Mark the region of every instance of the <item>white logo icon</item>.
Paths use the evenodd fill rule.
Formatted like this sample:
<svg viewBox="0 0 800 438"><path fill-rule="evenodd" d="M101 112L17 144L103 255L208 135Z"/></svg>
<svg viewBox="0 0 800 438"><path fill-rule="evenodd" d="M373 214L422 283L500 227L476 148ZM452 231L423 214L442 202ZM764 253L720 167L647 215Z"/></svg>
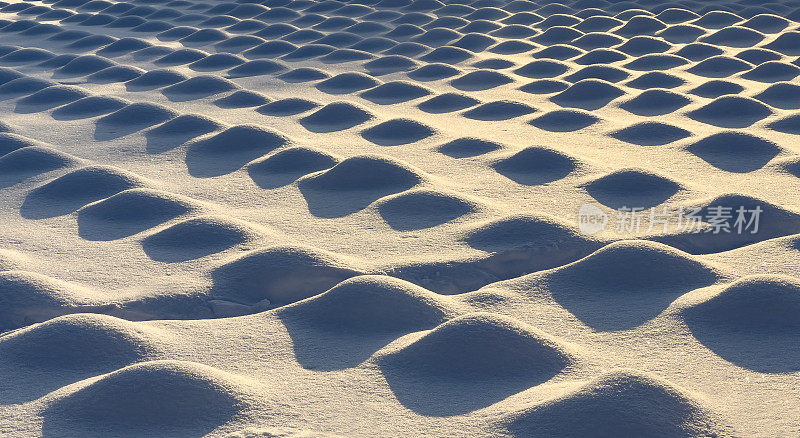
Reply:
<svg viewBox="0 0 800 438"><path fill-rule="evenodd" d="M608 218L605 212L599 207L593 204L583 204L578 211L578 228L581 233L588 235L593 235L605 229L608 222Z"/></svg>

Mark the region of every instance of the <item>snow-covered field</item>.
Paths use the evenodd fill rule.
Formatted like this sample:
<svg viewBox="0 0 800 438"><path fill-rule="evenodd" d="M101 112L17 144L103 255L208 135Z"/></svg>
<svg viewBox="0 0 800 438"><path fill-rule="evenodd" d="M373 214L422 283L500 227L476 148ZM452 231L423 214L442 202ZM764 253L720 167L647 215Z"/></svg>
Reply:
<svg viewBox="0 0 800 438"><path fill-rule="evenodd" d="M174 436L541 437L796 437L800 435L800 256L800 1L431 0L58 0L0 2L0 437Z"/></svg>

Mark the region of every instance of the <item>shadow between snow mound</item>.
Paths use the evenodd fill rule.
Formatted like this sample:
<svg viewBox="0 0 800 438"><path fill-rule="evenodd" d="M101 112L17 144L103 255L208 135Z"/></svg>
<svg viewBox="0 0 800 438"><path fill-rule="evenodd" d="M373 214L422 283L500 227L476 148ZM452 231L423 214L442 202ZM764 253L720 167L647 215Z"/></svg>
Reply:
<svg viewBox="0 0 800 438"><path fill-rule="evenodd" d="M269 130L257 125L236 125L210 137L196 140L188 144L185 161L190 174L195 177L204 178L219 176L234 172L250 161L289 143L289 139L280 133Z"/></svg>
<svg viewBox="0 0 800 438"><path fill-rule="evenodd" d="M139 363L120 369L58 397L48 405L43 414L45 418L42 432L44 436L60 436L65 429L85 436L138 436L155 435L167 437L183 436L187 434L204 435L232 419L248 406L251 381L215 368L191 362L168 360L159 360Z"/></svg>
<svg viewBox="0 0 800 438"><path fill-rule="evenodd" d="M705 346L724 359L738 366L764 373L791 373L800 371L800 320L796 317L800 311L800 284L796 278L774 275L757 275L743 278L724 288L707 295L703 300L683 309L681 314L694 336Z"/></svg>
<svg viewBox="0 0 800 438"><path fill-rule="evenodd" d="M603 374L573 391L520 412L509 414L504 417L503 422L514 437L557 436L568 438L580 438L590 436L598 438L631 437L693 437L732 436L730 429L722 424L715 414L707 409L703 399L657 377L638 371L618 370Z"/></svg>
<svg viewBox="0 0 800 438"><path fill-rule="evenodd" d="M553 299L590 327L599 331L612 331L632 329L657 316L678 297L692 290L712 285L722 278L722 274L714 268L696 260L693 256L663 244L645 241L620 241L608 245L584 258L565 266L538 274L540 283L546 286Z"/></svg>
<svg viewBox="0 0 800 438"><path fill-rule="evenodd" d="M555 150L543 147L532 146L522 150L511 156L496 161L491 165L497 172L518 183L531 186L546 184L564 178L578 168L580 164L577 159Z"/></svg>
<svg viewBox="0 0 800 438"><path fill-rule="evenodd" d="M33 145L21 148L0 157L0 188L10 187L23 181L54 170L78 165L82 161L75 157L58 151L46 146Z"/></svg>
<svg viewBox="0 0 800 438"><path fill-rule="evenodd" d="M154 154L166 152L191 140L202 135L210 133L223 128L223 124L215 120L205 116L197 114L188 114L179 116L149 130L144 134L146 141L146 148L148 152Z"/></svg>
<svg viewBox="0 0 800 438"><path fill-rule="evenodd" d="M306 176L298 181L298 187L305 198L310 212L317 217L342 217L360 211L379 198L406 190L423 182L424 178L421 172L393 159L374 155L365 155L347 158L326 171Z"/></svg>
<svg viewBox="0 0 800 438"><path fill-rule="evenodd" d="M151 259L166 262L179 262L196 259L212 254L220 252L232 247L246 242L256 237L256 233L244 224L226 217L204 216L186 220L170 226L146 237L142 241L143 250Z"/></svg>
<svg viewBox="0 0 800 438"><path fill-rule="evenodd" d="M684 205L687 216L691 213L698 217L707 218L713 216L715 210L720 209L730 211L731 215L728 232L721 228L716 234L710 226L703 226L699 229L691 229L672 234L651 236L650 240L661 242L692 254L708 254L726 251L771 239L800 233L800 214L792 210L766 202L760 199L738 194L725 194L703 202ZM741 233L736 224L740 208L745 222L741 222ZM751 224L744 223L753 220Z"/></svg>
<svg viewBox="0 0 800 438"><path fill-rule="evenodd" d="M363 273L348 260L335 254L307 247L293 246L278 246L260 250L252 251L217 268L212 274L213 286L212 293L215 297L249 305L260 303L273 307L284 306L319 294L346 279Z"/></svg>
<svg viewBox="0 0 800 438"><path fill-rule="evenodd" d="M662 203L676 194L683 188L680 184L662 176L638 169L623 169L606 175L587 183L584 187L593 198L602 204L615 209L619 209L625 206L634 206L646 208L653 207Z"/></svg>
<svg viewBox="0 0 800 438"><path fill-rule="evenodd" d="M72 171L32 190L25 199L20 209L21 216L30 219L41 219L59 216L73 212L87 204L108 197L125 190L146 185L146 181L139 177L124 170L109 166L89 166Z"/></svg>
<svg viewBox="0 0 800 438"><path fill-rule="evenodd" d="M483 270L503 280L567 264L583 257L602 246L600 241L580 233L572 227L552 217L528 215L511 215L479 225L466 233L462 238L470 247L492 253L489 257L475 264Z"/></svg>
<svg viewBox="0 0 800 438"><path fill-rule="evenodd" d="M781 147L767 139L740 131L722 131L704 138L686 147L687 151L695 155L716 168L730 172L741 173L751 172L762 168L782 151Z"/></svg>
<svg viewBox="0 0 800 438"><path fill-rule="evenodd" d="M333 132L348 129L361 124L373 118L373 114L361 107L347 102L333 102L300 119L299 123L308 130L312 132L323 133Z"/></svg>
<svg viewBox="0 0 800 438"><path fill-rule="evenodd" d="M377 208L383 219L394 229L404 231L430 228L456 219L460 217L477 211L479 207L476 202L454 193L449 193L427 189L413 189L402 193L385 197L377 202Z"/></svg>
<svg viewBox="0 0 800 438"><path fill-rule="evenodd" d="M296 358L303 368L324 371L337 370L357 366L393 340L407 333L433 328L455 313L449 300L423 288L399 279L385 276L369 275L354 277L344 281L321 294L282 308L276 312L292 338Z"/></svg>
<svg viewBox="0 0 800 438"><path fill-rule="evenodd" d="M122 108L97 120L94 137L95 140L103 141L110 140L132 134L154 125L159 124L176 117L178 114L174 111L164 106L150 103L133 103Z"/></svg>
<svg viewBox="0 0 800 438"><path fill-rule="evenodd" d="M571 348L543 332L508 317L481 313L473 313L453 319L438 326L409 344L383 354L375 359L394 394L403 405L421 415L434 416L450 416L468 413L488 406L531 387L548 381L573 363L574 353Z"/></svg>
<svg viewBox="0 0 800 438"><path fill-rule="evenodd" d="M51 115L54 119L59 121L84 119L108 114L119 110L129 105L128 101L118 98L107 96L88 96L59 107L54 110Z"/></svg>
<svg viewBox="0 0 800 438"><path fill-rule="evenodd" d="M340 161L336 157L316 148L298 146L285 148L263 158L254 161L248 164L247 169L248 173L254 182L261 188L272 189L285 186L308 174L331 168Z"/></svg>
<svg viewBox="0 0 800 438"><path fill-rule="evenodd" d="M197 208L187 200L161 191L140 188L136 189L125 190L110 197L85 206L78 210L78 232L81 237L88 240L99 241L115 240L133 235L175 218L191 211Z"/></svg>
<svg viewBox="0 0 800 438"><path fill-rule="evenodd" d="M32 400L61 387L100 374L110 372L135 362L143 360L156 354L158 350L152 340L153 334L131 322L106 315L77 313L58 317L0 336L0 360L3 364L0 374L4 376L9 389L0 391L0 400L15 403Z"/></svg>

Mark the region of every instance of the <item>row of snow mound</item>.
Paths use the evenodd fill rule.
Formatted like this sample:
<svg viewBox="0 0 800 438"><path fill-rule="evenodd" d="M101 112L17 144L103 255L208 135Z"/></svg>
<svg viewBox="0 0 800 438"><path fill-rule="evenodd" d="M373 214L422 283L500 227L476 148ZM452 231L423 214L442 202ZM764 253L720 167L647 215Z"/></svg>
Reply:
<svg viewBox="0 0 800 438"><path fill-rule="evenodd" d="M570 231L573 227L551 220L530 216L507 217L474 227L464 239L473 247L493 252L493 256L486 262L485 269L501 278L508 278L567 263L580 257L597 248L597 243L574 231ZM698 208L699 217L706 217L715 205L735 211L741 207L748 211L761 210L759 229L754 234L747 230L739 234L734 227L730 232L712 233L706 224L700 224L700 231L652 236L651 240L662 242L693 254L705 254L726 251L770 239L799 233L797 212L773 205L760 199L734 194L730 194L699 202L690 202L683 207L687 210ZM601 203L612 207L634 201L651 205L660 204L683 188L681 184L664 177L635 169L629 169L615 172L587 182L585 186L588 193ZM543 259L560 260L556 265L541 264Z"/></svg>
<svg viewBox="0 0 800 438"><path fill-rule="evenodd" d="M90 417L92 413L101 412L105 421L116 432L142 432L158 430L160 434L173 434L180 428L202 431L230 420L248 407L248 392L245 379L207 366L182 361L152 361L123 368L54 401L45 412L48 421L45 427L66 424L92 429L100 425ZM716 436L727 433L714 414L704 407L704 397L686 391L664 380L646 373L625 370L608 373L587 383L579 389L523 411L506 415L501 421L516 436L543 436L539 433L557 433L561 436L616 436L629 434L646 437L659 436L666 431L672 436ZM127 393L127 398L111 397L117 391ZM580 422L571 421L577 416L585 420ZM192 403L176 403L188 399Z"/></svg>
<svg viewBox="0 0 800 438"><path fill-rule="evenodd" d="M221 124L209 119L203 122L191 123L198 117L194 115L179 116L176 112L164 106L151 103L132 103L115 97L92 96L82 88L66 85L43 84L44 88L36 87L30 95L17 101L16 111L22 113L37 112L57 107L51 115L58 120L69 120L99 116L95 136L98 140L111 139L132 133L151 126L168 122L153 131L152 135L167 134L179 130L191 129L196 136L221 128ZM215 83L206 83L209 78L212 82L218 78L199 76L178 83L165 89L164 93L170 95L173 100L181 100L183 95L193 99L200 95L208 95L230 90L238 86L221 88ZM266 102L258 102L254 105L259 105ZM236 98L232 94L229 99ZM171 124L172 119L177 119Z"/></svg>
<svg viewBox="0 0 800 438"><path fill-rule="evenodd" d="M742 207L749 211L761 208L760 227L757 233L692 233L658 236L651 238L695 254L703 254L725 251L769 239L800 233L800 221L797 213L755 198L732 194L718 197L699 204L699 215L707 215L710 208L717 206L736 210ZM566 225L545 217L516 216L493 221L476 227L467 235L466 240L471 246L491 251L519 250L534 247L544 248L551 247L570 251L587 244L589 240ZM654 205L661 203L682 188L679 184L663 177L638 170L622 170L588 182L585 189L602 204L613 206L634 200Z"/></svg>
<svg viewBox="0 0 800 438"><path fill-rule="evenodd" d="M80 209L79 220L87 225L84 237L103 240L132 234L187 212L193 208L179 205L187 203L148 191L154 184L115 168L106 166L89 166L64 175L32 191L26 199L21 210L24 217L41 218L61 215ZM425 180L423 173L393 160L376 156L353 157L339 164L339 159L312 149L295 147L284 149L251 163L249 170L255 181L264 181L266 188L274 178L297 177L332 167L329 171L303 179L302 186L310 190L336 190L346 192L367 192L377 190L391 193L409 188ZM198 176L209 176L232 171L267 151L279 148L289 141L283 135L257 126L239 125L222 130L214 135L188 143L187 162L190 172ZM134 197L139 200L132 203L167 213L158 217L142 217L126 222L128 226L119 229L117 233L97 233L87 231L92 228L96 230L100 222L109 222L112 215L104 214L105 219L98 221L90 220L96 207L81 207L96 201L131 189L139 189L100 203L104 205L114 203L110 208L126 210L121 204L131 204L121 199ZM193 137L222 128L220 124L210 119L194 115L186 115L173 118L147 132L148 139L174 137L176 131L191 131L186 136ZM143 123L161 122L160 112L137 108L138 120ZM98 125L117 126L124 115L117 112L100 119ZM9 150L28 144L13 134L2 133L8 137Z"/></svg>
<svg viewBox="0 0 800 438"><path fill-rule="evenodd" d="M511 318L479 313L453 317L447 306L430 293L390 278L360 277L341 284L324 294L282 309L282 318L299 318L324 330L365 330L373 336L373 329L399 331L430 329L421 336L381 352L374 358L399 400L414 410L431 415L451 415L490 405L513 394L552 379L577 363L581 353L576 347ZM92 315L70 315L0 337L0 350L14 353L13 359L21 367L35 367L43 371L68 370L73 378L82 379L86 373L108 372L108 367L121 367L107 374L84 381L49 400L43 412L45 429L66 428L95 434L101 429L113 433L157 433L169 436L189 430L208 431L231 420L252 406L253 383L242 377L197 363L171 360L152 360L160 354L149 329L111 317ZM516 436L538 436L538 431L558 431L566 436L582 436L590 430L604 436L631 433L641 436L656 436L667 429L678 436L702 436L724 430L701 397L647 373L622 369L606 373L569 392L520 411L503 414L498 422ZM411 397L411 391L420 385L427 386L431 399L437 402L473 387L486 386L487 391L476 394L471 391L440 406ZM579 416L589 422L574 423L569 419ZM365 296L371 304L368 309L361 306ZM649 417L659 412L657 425ZM671 415L663 416L664 405ZM76 355L77 346L86 346ZM32 355L37 361L24 360Z"/></svg>
<svg viewBox="0 0 800 438"><path fill-rule="evenodd" d="M576 348L535 328L506 317L479 313L474 313L453 318L412 340L379 352L375 359L399 401L417 412L429 415L455 415L488 406L513 394L548 381L576 364L581 354ZM688 392L651 374L630 370L622 370L606 373L574 390L521 411L503 414L500 421L514 436L540 436L553 433L566 436L584 436L589 433L599 436L617 436L630 433L639 436L657 436L667 430L676 436L705 436L726 430L714 413L708 409L702 396ZM412 396L423 387L427 389L425 398ZM658 425L647 419L653 415L659 416ZM665 406L669 406L670 415L659 414ZM578 423L571 420L577 416L587 421ZM298 310L306 302L296 304ZM476 395L476 387L482 390Z"/></svg>
<svg viewBox="0 0 800 438"><path fill-rule="evenodd" d="M785 152L783 148L771 140L745 132L730 130L723 130L694 141L684 146L685 150L719 169L736 173L746 173L762 168L772 159ZM679 127L660 122L641 122L608 134L612 137L623 142L645 146L661 146L691 137L691 133ZM719 104L725 115L717 113L718 121L712 123L727 126L749 126L753 120L747 120L748 115L744 112L730 112L731 108L735 109L736 105L727 105L732 102L723 102L721 97ZM784 132L794 132L794 120L791 116L776 121L768 126L772 129ZM693 117L709 116L713 112L706 106L694 112Z"/></svg>
<svg viewBox="0 0 800 438"><path fill-rule="evenodd" d="M547 380L571 365L577 356L573 348L537 330L507 318L484 314L471 314L445 321L454 315L454 306L445 299L409 283L387 277L364 276L347 280L321 295L281 309L281 317L298 319L318 329L339 332L408 332L435 327L432 331L409 344L379 355L377 361L401 400L411 378L418 382L431 380L434 391L474 384L475 378L491 375L494 387L502 389L505 396ZM37 361L34 366L74 367L80 369L106 361L138 360L149 356L155 348L145 340L151 335L128 323L110 317L73 315L16 332L0 341L0 349L13 349L22 359L27 354L58 359L56 366L53 361ZM613 373L561 399L569 407L575 397L591 399L605 388L615 388L612 393L623 398L602 405L614 414L607 418L617 419L635 400L635 406L650 408L647 401L638 397L659 394L657 401L675 403L677 397L680 406L693 407L693 403L677 396L684 394L659 380L633 373ZM726 290L725 310L739 315L744 312L744 323L771 330L775 327L793 330L790 318L769 319L750 311L740 298L754 288L778 287L776 303L759 298L756 302L777 309L795 294L797 287L787 289L786 283L756 279L742 282ZM29 349L31 340L52 343L53 338L42 334L54 331L60 336L78 330L84 336L70 336L65 343L46 349ZM545 404L514 418L513 427L522 427L534 417L547 424L551 416L540 417L534 413L562 402ZM101 350L97 362L84 354L77 358L70 344L90 341L93 347L89 351ZM616 420L604 425L609 433L628 431L627 427L641 428L645 425ZM488 394L479 403L485 405L491 404L499 394ZM155 416L135 427L147 427L152 420L161 425L162 417ZM721 318L718 311L710 313L725 325L738 318ZM475 408L473 400L446 409ZM498 382L507 381L523 382L523 386L497 386ZM148 392L151 384L141 381L136 390ZM128 419L120 418L117 426L132 427ZM687 427L685 421L673 424L670 419L668 427ZM130 368L161 367L144 363ZM119 354L107 355L107 349L120 350ZM412 405L417 409L432 409L432 406ZM157 403L170 392L160 392ZM112 402L110 409L121 415ZM74 395L68 395L65 400L74 400ZM23 366L31 366L31 362L23 361ZM54 406L66 406L58 400ZM441 386L439 380L447 381L447 385ZM790 315L789 308L781 315ZM170 372L171 379L179 377ZM125 373L127 368L115 373Z"/></svg>
<svg viewBox="0 0 800 438"><path fill-rule="evenodd" d="M691 255L662 244L646 241L620 241L609 244L580 260L551 270L538 272L517 280L525 284L535 282L539 288L544 288L553 299L587 325L596 330L607 331L631 329L657 316L679 297L692 290L712 285L725 278L725 274L717 268L701 261Z"/></svg>
<svg viewBox="0 0 800 438"><path fill-rule="evenodd" d="M142 361L154 359L164 351L159 345L161 338L158 330L121 319L96 313L75 313L57 317L3 334L0 338L0 368L9 383L0 394L5 403L20 403L36 399L61 387ZM102 310L86 308L84 312L96 312Z"/></svg>
<svg viewBox="0 0 800 438"><path fill-rule="evenodd" d="M606 289L635 289L651 282L656 282L652 290L663 289L676 296L698 287L714 283L721 275L714 269L706 268L684 253L664 245L643 241L637 244L629 243L609 246L574 264L566 264L585 256L603 245L599 242L577 233L565 225L543 218L518 217L489 223L472 230L464 238L472 246L493 252L492 256L479 263L482 268L501 278L509 278L563 265L547 275L547 282L556 285L563 283L586 283L599 294ZM363 272L355 261L349 261L339 256L302 247L275 247L251 253L220 267L214 274L216 296L251 305L267 299L274 305L284 305L318 294L340 281ZM600 274L616 265L632 267L630 272L620 267L611 280L605 281ZM672 273L662 275L644 266L654 262L651 258L659 259L657 265ZM671 277L684 270L679 276L689 283L675 283Z"/></svg>
<svg viewBox="0 0 800 438"><path fill-rule="evenodd" d="M205 300L193 294L152 296L142 299L133 297L119 298L102 297L98 291L83 285L65 281L23 269L28 269L27 265L14 259L4 260L4 268L12 269L0 272L0 332L16 329L52 319L60 316L78 313L88 313L105 314L137 320L163 318L193 318L206 317L211 314Z"/></svg>
<svg viewBox="0 0 800 438"><path fill-rule="evenodd" d="M617 45L617 52L643 56L628 64L629 68L636 70L657 70L673 68L688 63L687 59L677 55L654 53L668 49L669 45L649 36L636 36L623 44L619 44L624 40L612 34L594 32L566 41L573 45L595 50L612 50L605 47ZM167 65L188 64L190 68L199 71L211 71L235 67L228 73L233 77L257 74L271 74L286 68L280 64L264 60L248 61L244 58L227 53L210 54L194 49L182 49L166 55L156 63ZM123 81L135 78L143 73L130 67L114 66L112 61L97 55L86 55L75 58L59 68L59 75L75 75L96 74L104 69L108 71L106 80ZM714 60L706 60L690 70L694 73L711 76L728 75L754 67L738 59L718 55ZM753 37L764 37L757 30L734 26L725 28L705 37L706 42L697 44L711 43L744 46L755 44ZM485 70L470 73L454 81L454 86L461 87L462 81L468 89L475 86L482 89L508 82L500 72ZM458 47L447 46L438 48L421 58L427 62L460 62L473 55L469 52ZM788 78L797 67L787 64L777 63L753 71L753 78L771 80L778 78ZM285 41L293 50L283 57L289 61L291 56L306 58L323 55L328 56L333 47L326 44L313 44L299 47ZM97 52L104 55L115 56L114 45L124 46L141 45L136 39L124 38ZM40 52L24 52L38 49L20 49L4 55L12 57L10 62L17 58L30 59L43 56ZM793 47L790 32L783 35L766 49L789 50L783 46ZM249 50L244 54L257 58L270 52L269 45L277 42L267 42ZM498 53L514 53L504 46L522 43L507 41L488 50ZM454 43L480 51L489 46L478 47L466 41L469 35ZM596 76L582 75L573 80L591 77L615 82L623 78L615 79L606 75ZM350 77L358 73L344 73L338 82L354 84ZM673 38L686 35L686 30L676 26ZM567 32L561 27L549 28L545 34ZM438 53L446 50L466 52L462 57L451 53ZM342 92L338 84L331 83L331 90ZM331 49L320 52L311 49L316 47ZM230 43L245 36L229 38ZM197 32L220 32L213 30L205 29ZM374 79L365 79L375 86ZM360 50L340 49L358 53ZM346 84L345 89L356 91ZM610 67L596 67L602 69L614 69ZM368 62L367 70L373 70ZM523 49L532 50L534 45ZM284 54L284 49L275 54ZM672 38L664 33L666 39ZM319 85L327 88L328 84ZM344 76L349 78L343 82Z"/></svg>
<svg viewBox="0 0 800 438"><path fill-rule="evenodd" d="M643 241L621 242L602 247L603 242L583 235L554 219L520 216L505 218L474 227L463 236L466 244L490 253L486 258L472 263L496 281L536 272L546 278L542 283L549 286L555 299L575 303L574 312L588 311L586 318L602 325L625 327L638 324L656 315L677 297L691 290L710 285L725 277L716 267L708 266L680 250L654 242ZM216 295L251 306L265 300L279 306L318 294L340 281L363 272L356 262L318 251L293 247L275 247L250 254L221 267L214 274ZM701 254L724 251L768 239L797 233L798 221L791 212L761 204L763 211L761 234L738 234L688 233L653 236L652 240L664 242L694 254ZM437 224L469 212L457 198L424 189L417 189L382 199L376 206L385 219L397 229L411 229L422 220ZM566 292L576 287L592 289L597 297L615 292L609 296L630 313L620 312L612 318L605 313L597 314ZM757 201L739 196L731 196L715 200L754 208ZM253 266L278 266L280 273L252 274ZM414 279L413 273L401 270L396 273L402 278ZM608 177L602 183L613 187L617 182ZM621 321L606 324L603 320L616 319ZM628 293L641 290L632 297ZM413 207L409 213L404 206Z"/></svg>
<svg viewBox="0 0 800 438"><path fill-rule="evenodd" d="M459 316L461 307L457 302L406 281L382 275L361 275L345 280L322 293L276 310L292 336L297 357L304 366L316 369L336 369L357 364L353 356L366 360L391 340L410 332L428 331L399 346L380 352L372 358L380 367L400 401L413 409L437 415L465 412L488 405L507 396L548 380L574 364L577 358L575 348L537 329L507 317L485 314L470 314ZM446 394L441 382L453 390L481 383L488 378L494 386L489 392L467 402L459 400L436 409L433 405L409 398L413 385L430 385L430 396L437 400ZM322 336L346 339L357 345L340 346L352 350L350 355L335 363L331 359L339 354L314 340ZM316 356L329 350L330 354L323 358Z"/></svg>
<svg viewBox="0 0 800 438"><path fill-rule="evenodd" d="M79 235L92 241L114 239L138 233L195 209L195 202L149 188L155 185L142 178L111 166L93 166L79 167L85 161L54 150L47 145L18 135L3 132L2 144L8 152L0 158L0 168L4 168L2 185L14 184L35 175L66 167L78 168L35 188L28 195L21 209L22 216L33 218L46 218L77 211ZM94 298L92 293L83 287L26 271L11 271L25 265L12 261L3 264L3 300L7 310L0 315L2 330L14 329L62 315L80 312L95 312L122 315L129 314L126 305L137 307L137 303L115 304ZM256 233L238 224L216 220L212 217L202 217L176 224L150 236L142 244L154 258L165 260L185 259L219 251L253 237ZM129 313L137 318L148 318L160 313L141 309ZM193 240L191 245L181 245L175 241L198 235L202 238Z"/></svg>
<svg viewBox="0 0 800 438"><path fill-rule="evenodd" d="M77 212L78 230L81 237L91 240L112 240L136 234L191 212L199 211L201 207L196 201L154 189L155 184L138 176L111 166L86 166L65 174L32 190L23 203L21 213L24 217L39 219ZM190 259L220 251L256 237L257 232L242 224L209 216L203 216L177 223L145 239L143 244L147 253L158 259ZM12 153L0 158L0 166L15 165L14 172L35 173L53 169L58 165L65 166L78 162L68 156L61 157L48 149L33 146L19 149ZM186 237L192 237L189 241L181 243ZM36 158L35 166L28 162Z"/></svg>
<svg viewBox="0 0 800 438"><path fill-rule="evenodd" d="M725 127L741 127L749 125L772 114L768 107L752 99L735 96L725 96L689 113L690 117L708 123ZM625 92L610 84L583 79L550 99L564 106L593 109L604 105ZM383 122L392 126L378 126L364 132L365 137L379 144L395 145L416 141L432 134L431 129L417 122L402 120ZM162 91L174 100L192 99L238 88L235 84L222 78L200 75L169 86ZM108 102L113 110L119 110L98 123L126 117L135 110L137 114L135 122L147 125L160 122L175 116L170 110L150 104L135 104L126 107L121 103ZM311 130L324 132L348 128L373 117L359 107L345 109L341 114L350 115L355 121L338 121L324 114L312 114L304 124ZM533 110L517 108L519 103L493 102L466 112L465 116L482 120L515 117ZM657 103L651 103L656 96L641 95L622 106L634 113L648 115L662 114L679 108L688 102L665 103L660 95ZM67 89L47 83L42 83L46 88L20 102L21 107L49 98L63 99L65 103L77 100L74 105L82 104L81 89ZM381 96L387 93L395 97L398 86L403 95L413 91L403 89L403 81L381 85L368 91L365 98L386 100ZM792 87L788 84L777 84L758 96L762 100L781 107L786 106L786 94L774 87ZM331 81L330 87L346 87L358 78L365 80L369 77L355 73L346 73L319 84L319 88ZM56 112L53 116L81 117L82 114L71 115L79 108L72 109L70 104ZM537 119L531 123L548 130L546 121ZM400 130L413 133L397 138ZM334 109L326 107L319 111L330 113ZM764 64L758 69L769 69L771 65ZM421 97L416 90L410 98ZM667 107L653 109L653 104ZM11 82L30 79L20 78ZM258 101L254 105L265 103Z"/></svg>
<svg viewBox="0 0 800 438"><path fill-rule="evenodd" d="M571 8L549 16L536 7L537 13L519 11L512 15L497 8L475 8L463 5L458 5L473 12L467 13L441 10L454 7L450 5L431 10L446 15L435 20L432 16L418 13L431 8L413 9L413 18L394 17L399 26L393 29L374 21L361 22L352 18L336 17L308 20L297 12L284 7L277 7L245 21L228 16L219 17L203 20L204 15L197 15L198 26L223 27L234 33L240 33L239 27L246 27L257 36L246 39L218 29L199 29L187 26L173 27L162 21L150 22L138 17L125 16L129 22L101 12L57 17L84 26L132 27L134 32L158 32L158 38L164 40L178 40L187 45L215 44L220 51L240 51L274 37L281 36L290 41L299 42L352 44L370 35L379 35L399 41L409 40L435 47L478 32L506 38L530 37L539 33L533 29L545 30L536 40L542 43L564 42L590 31L608 31L624 37L661 34L670 29L669 24L699 29L699 34L733 28L741 32L724 32L715 37L719 44L734 44L748 41L763 32L772 33L781 31L788 22L773 15L761 14L754 16L745 22L744 18L728 12L714 11L694 20L659 20L663 12L656 17L648 16L640 9L627 16L576 16ZM143 49L142 40L132 38L89 40L85 37L75 46L86 47L113 46L112 53ZM36 23L21 21L6 25L4 31L36 31L25 24ZM333 39L318 30L340 30L360 38ZM191 16L183 17L179 14L165 18L187 22ZM279 17L297 25L281 23L266 25ZM66 38L56 29L57 34L51 38ZM488 20L498 20L507 25L493 23ZM354 45L363 48L369 48L363 43ZM526 30L522 25L530 25ZM159 14L154 10L152 16Z"/></svg>
<svg viewBox="0 0 800 438"><path fill-rule="evenodd" d="M117 192L124 191L124 195L115 196L82 209L79 215L83 235L88 238L108 239L136 233L185 213L193 208L187 203L146 190L129 190L124 183L130 179L114 172L108 173L106 169L84 168L53 181L32 193L31 199L52 197L47 195L50 190L55 192L50 194L62 200L75 197L77 204L92 202L96 198L101 199L114 193L87 194L86 189L106 188L114 184L94 184L94 175L104 180L111 177L114 181L123 183ZM427 200L435 201L427 211L420 211L420 215L444 215L452 218L470 211L462 208L470 205L448 197L443 198L438 193L427 193L423 191L418 193L413 192L382 202L379 208L387 220L391 221L394 214L392 205L412 195L416 199L422 196ZM187 230L193 229L195 225L202 228L209 226L220 233L209 245L223 248L241 241L246 235L240 228L224 226L218 229L219 224L208 224L201 221L187 224ZM691 251L697 251L698 242L708 242L703 245L719 245L724 239L718 236L699 235L695 238L684 236L668 236L664 238L673 244ZM789 219L772 218L776 221L776 227L768 227L770 233L778 233L777 236L792 232L783 229L792 226L793 220ZM99 228L104 228L109 232L111 227L98 227L102 222L130 222L130 227L117 228L115 233L97 232ZM137 211L136 220L116 220L123 216L127 217L128 211ZM345 190L359 190L364 184L346 185ZM682 240L688 238L696 243L681 244ZM598 193L601 188L594 188L600 181L596 181L591 187ZM608 181L603 192L614 191L606 186L612 182ZM496 244L498 240L493 238L485 241ZM451 202L443 204L437 201L456 201L453 206ZM398 227L409 227L398 221ZM157 216L146 212L159 211ZM478 242L475 237L471 237L472 242ZM513 241L514 246L521 243L517 241ZM343 190L334 184L334 189ZM148 206L155 206L158 208L144 208ZM563 239L556 244L562 245ZM167 237L166 242L172 241ZM62 190L57 187L63 185ZM450 214L453 209L458 210ZM523 235L532 235L530 232ZM758 236L758 240L764 240ZM118 218L113 220L108 218ZM202 248L197 249L202 252Z"/></svg>
<svg viewBox="0 0 800 438"><path fill-rule="evenodd" d="M123 27L114 17L145 17L149 20L172 20L192 23L201 22L205 27L229 27L232 31L272 29L267 23L291 22L287 34L300 26L329 31L347 28L359 24L375 33L376 29L362 24L374 20L395 23L412 23L429 27L458 28L474 21L529 25L544 29L556 26L577 26L588 23L597 23L596 18L605 18L598 23L607 23L607 30L629 23L615 32L626 35L654 33L666 24L691 23L709 29L717 29L735 24L756 29L776 28L777 23L767 11L777 12L785 10L777 4L768 4L761 8L749 8L739 5L734 9L707 7L697 12L691 11L687 5L659 4L651 11L639 8L630 3L609 6L606 1L598 5L609 9L586 8L584 2L549 3L541 4L523 2L475 4L446 4L435 2L406 0L381 3L378 8L390 10L388 14L376 14L376 9L365 5L317 4L296 6L283 3L271 7L255 4L197 5L190 10L198 12L189 16L177 13L174 9L151 6L125 7L103 4L84 4L76 5L71 2L56 2L55 8L71 6L81 14L72 13L58 17L49 15L62 9L22 4L5 5L2 12L17 13L22 16L37 16L47 14L48 18L61 20L72 17L69 21L87 26ZM35 21L25 20L26 26L18 26L9 31L17 31L35 26ZM489 32L500 27L495 24L483 31ZM133 20L131 27L148 21ZM379 2L368 2L373 6Z"/></svg>

